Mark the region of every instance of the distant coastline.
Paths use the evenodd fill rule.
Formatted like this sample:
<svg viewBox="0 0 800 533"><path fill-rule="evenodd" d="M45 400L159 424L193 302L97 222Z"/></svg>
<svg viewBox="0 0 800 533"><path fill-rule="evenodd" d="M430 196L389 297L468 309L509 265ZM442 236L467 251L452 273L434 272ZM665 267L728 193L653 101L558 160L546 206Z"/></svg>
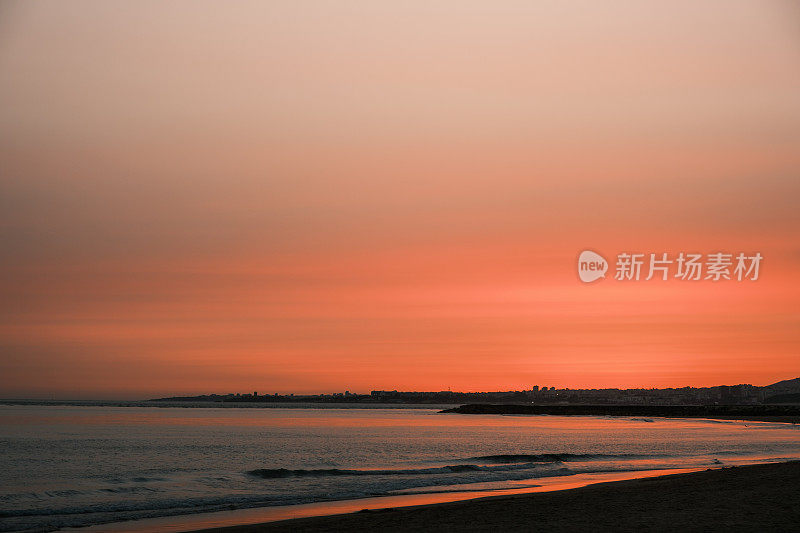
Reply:
<svg viewBox="0 0 800 533"><path fill-rule="evenodd" d="M354 393L286 394L233 393L167 397L139 400L0 399L0 405L100 406L107 407L255 408L353 408L376 409L401 408L445 408L451 406L460 406L445 412L469 414L547 414L554 415L692 417L720 418L800 423L800 377L761 387L748 384L656 389L576 389L534 386L528 390L517 390L486 392L374 390L367 394Z"/></svg>
<svg viewBox="0 0 800 533"><path fill-rule="evenodd" d="M374 390L367 394L345 392L312 394L260 394L256 391L251 393L208 394L193 396L176 396L149 400L156 402L187 402L254 403L262 404L307 402L312 403L454 404L486 403L557 405L571 404L580 405L684 405L688 406L723 405L800 404L800 378L793 378L762 387L748 384L652 389L641 388L631 389L608 388L600 389L569 389L534 385L531 389L483 392Z"/></svg>

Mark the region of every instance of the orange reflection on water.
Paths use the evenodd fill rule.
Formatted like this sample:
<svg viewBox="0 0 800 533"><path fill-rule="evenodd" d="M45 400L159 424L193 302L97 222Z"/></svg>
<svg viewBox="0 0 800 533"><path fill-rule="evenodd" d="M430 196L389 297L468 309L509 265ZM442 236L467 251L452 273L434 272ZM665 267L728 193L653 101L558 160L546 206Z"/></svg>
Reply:
<svg viewBox="0 0 800 533"><path fill-rule="evenodd" d="M671 419L581 416L517 415L465 415L449 413L439 413L440 409L411 409L416 416L409 416L409 409L385 409L369 408L361 409L258 407L247 408L219 407L206 408L110 407L85 407L51 406L46 409L34 409L27 406L4 406L0 411L0 424L27 425L45 425L58 424L74 426L138 425L153 426L297 427L354 428L377 427L530 427L576 431L607 430L611 426L618 425L627 429L653 429L653 420L669 420L672 429L702 427L709 422L704 419ZM725 421L732 427L741 425L734 421ZM755 426L759 422L749 422Z"/></svg>

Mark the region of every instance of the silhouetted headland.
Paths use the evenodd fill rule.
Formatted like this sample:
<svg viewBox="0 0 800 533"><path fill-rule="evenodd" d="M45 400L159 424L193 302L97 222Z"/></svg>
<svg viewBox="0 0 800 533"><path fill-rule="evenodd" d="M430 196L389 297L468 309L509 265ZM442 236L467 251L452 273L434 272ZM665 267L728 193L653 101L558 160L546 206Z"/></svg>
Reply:
<svg viewBox="0 0 800 533"><path fill-rule="evenodd" d="M441 413L477 414L535 415L578 416L620 416L686 418L705 418L800 423L800 406L794 405L708 405L698 406L676 405L562 405L498 404L468 404L444 410Z"/></svg>

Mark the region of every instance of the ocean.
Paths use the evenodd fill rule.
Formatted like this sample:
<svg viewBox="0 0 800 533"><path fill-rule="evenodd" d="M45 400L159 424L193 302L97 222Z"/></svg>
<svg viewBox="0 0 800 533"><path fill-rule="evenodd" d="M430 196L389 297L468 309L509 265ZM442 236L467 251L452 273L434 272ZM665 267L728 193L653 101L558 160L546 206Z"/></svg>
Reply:
<svg viewBox="0 0 800 533"><path fill-rule="evenodd" d="M323 408L298 405L264 408L152 407L145 403L120 406L89 404L83 405L0 405L0 531L51 530L146 518L270 506L282 506L405 494L478 493L537 485L537 480L569 479L586 474L714 467L800 459L800 427L788 424L690 419L475 415L441 414L438 408Z"/></svg>

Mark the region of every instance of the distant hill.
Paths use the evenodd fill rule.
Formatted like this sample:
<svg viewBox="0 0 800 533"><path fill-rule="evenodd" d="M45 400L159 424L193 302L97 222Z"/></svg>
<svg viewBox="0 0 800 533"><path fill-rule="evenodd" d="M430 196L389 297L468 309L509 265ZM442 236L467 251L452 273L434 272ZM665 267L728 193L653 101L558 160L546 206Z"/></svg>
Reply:
<svg viewBox="0 0 800 533"><path fill-rule="evenodd" d="M784 393L800 393L800 377L792 379L784 380L764 387L767 391L773 394Z"/></svg>

